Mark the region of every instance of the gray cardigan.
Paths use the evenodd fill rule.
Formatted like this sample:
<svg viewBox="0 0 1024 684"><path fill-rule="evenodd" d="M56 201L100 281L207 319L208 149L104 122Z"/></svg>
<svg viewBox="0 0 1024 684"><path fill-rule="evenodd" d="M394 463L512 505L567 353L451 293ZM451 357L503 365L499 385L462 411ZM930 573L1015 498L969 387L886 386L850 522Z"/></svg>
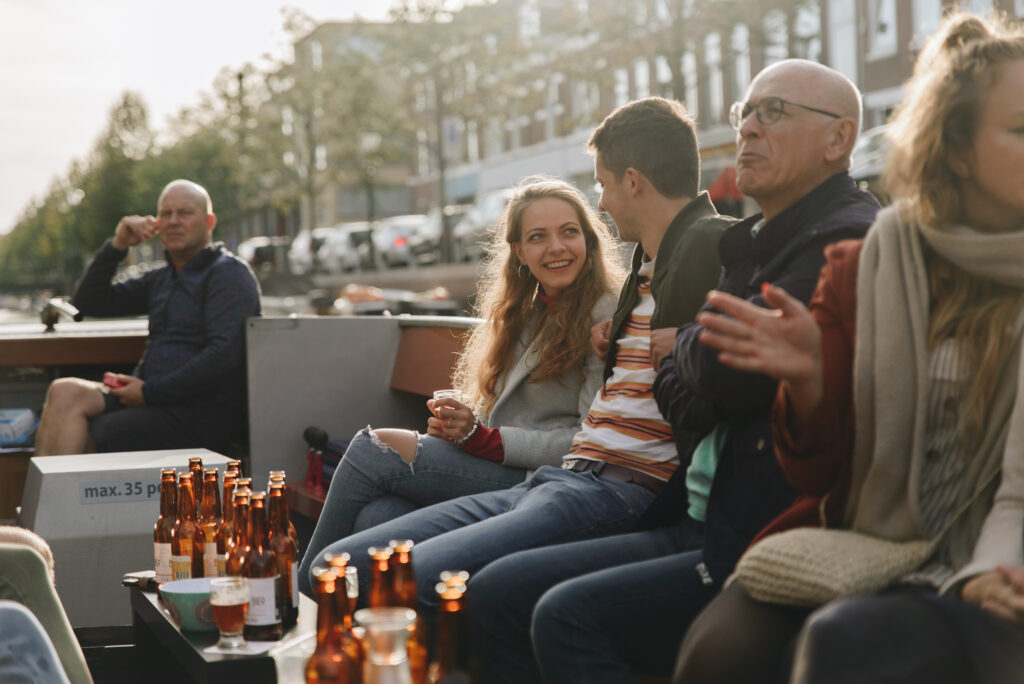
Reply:
<svg viewBox="0 0 1024 684"><path fill-rule="evenodd" d="M563 455L568 453L572 440L602 383L603 364L590 348L585 358L582 376L574 369L567 369L561 378L532 383L528 381L530 372L537 366L536 349L531 343L535 331L532 325L517 343L517 358L510 370L499 382L498 395L488 416L481 418L481 422L488 427L499 426L504 452L503 466L534 469L544 465L560 466ZM591 320L595 324L611 318L617 299L616 294L608 293L600 298L592 311Z"/></svg>

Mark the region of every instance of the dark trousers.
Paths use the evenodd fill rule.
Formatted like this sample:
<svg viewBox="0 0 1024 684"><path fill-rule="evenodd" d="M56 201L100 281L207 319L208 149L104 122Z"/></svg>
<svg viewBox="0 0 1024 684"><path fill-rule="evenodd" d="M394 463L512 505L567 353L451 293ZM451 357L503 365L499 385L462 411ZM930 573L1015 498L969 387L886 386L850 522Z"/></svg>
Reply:
<svg viewBox="0 0 1024 684"><path fill-rule="evenodd" d="M1003 684L1024 681L1024 629L971 605L918 588L899 587L881 595L839 600L816 610L775 606L751 600L737 582L729 586L700 616L684 641L673 681L697 684L705 682L819 684Z"/></svg>
<svg viewBox="0 0 1024 684"><path fill-rule="evenodd" d="M475 651L488 683L556 682L562 684L630 681L634 673L669 675L685 628L715 594L719 586L704 584L696 567L702 560L700 526L688 520L678 526L558 545L515 553L489 564L471 580L468 596Z"/></svg>

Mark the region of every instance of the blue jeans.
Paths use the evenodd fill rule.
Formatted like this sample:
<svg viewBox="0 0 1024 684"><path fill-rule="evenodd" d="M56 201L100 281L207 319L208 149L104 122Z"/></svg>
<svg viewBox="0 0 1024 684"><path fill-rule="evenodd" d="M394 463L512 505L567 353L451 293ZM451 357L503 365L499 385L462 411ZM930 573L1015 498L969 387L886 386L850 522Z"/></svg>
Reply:
<svg viewBox="0 0 1024 684"><path fill-rule="evenodd" d="M528 471L471 456L445 440L420 434L413 464L406 463L398 453L370 434L370 427L356 433L332 479L323 509L302 561L299 572L300 590L310 596L309 572L314 561L329 544L424 507L463 496L512 487L524 481Z"/></svg>
<svg viewBox="0 0 1024 684"><path fill-rule="evenodd" d="M670 675L680 641L690 621L713 597L719 587L704 584L695 566L702 561L702 527L688 518L676 526L518 552L494 562L472 578L468 596L474 646L488 682L538 682L542 680L553 682L629 682L634 673Z"/></svg>
<svg viewBox="0 0 1024 684"><path fill-rule="evenodd" d="M0 600L0 682L7 684L69 684L55 649L39 622L27 608L14 601Z"/></svg>
<svg viewBox="0 0 1024 684"><path fill-rule="evenodd" d="M367 547L386 544L393 539L412 539L416 544L411 555L417 581L419 607L426 619L431 620L436 611L437 599L435 588L440 572L447 570L467 570L472 576L489 563L513 552L554 544L622 533L629 530L654 499L654 494L640 485L597 476L593 472L579 473L546 466L536 471L530 479L512 488L463 497L431 506L341 540L312 557L309 566L321 564L323 553L349 552L358 571L360 586L360 605L364 605L369 582Z"/></svg>

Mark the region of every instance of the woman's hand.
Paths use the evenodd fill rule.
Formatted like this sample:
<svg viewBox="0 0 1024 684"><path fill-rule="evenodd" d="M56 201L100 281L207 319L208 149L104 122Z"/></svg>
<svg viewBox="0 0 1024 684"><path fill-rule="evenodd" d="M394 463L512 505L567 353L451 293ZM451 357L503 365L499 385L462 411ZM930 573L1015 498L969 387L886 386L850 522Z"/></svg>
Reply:
<svg viewBox="0 0 1024 684"><path fill-rule="evenodd" d="M427 406L435 416L428 419L427 434L436 437L450 441L454 441L466 437L470 432L475 424L476 418L472 411L465 405L451 398L437 400L431 399L427 401Z"/></svg>
<svg viewBox="0 0 1024 684"><path fill-rule="evenodd" d="M722 364L741 371L766 374L784 382L797 426L810 416L823 398L823 372L820 329L804 304L777 287L765 283L761 290L764 300L771 308L764 308L723 292L711 291L706 300L723 314L702 311L695 320L705 328L699 335L700 342L719 351L718 359Z"/></svg>
<svg viewBox="0 0 1024 684"><path fill-rule="evenodd" d="M996 570L976 576L966 583L960 593L965 602L973 603L1007 620L1020 625L1024 625L1024 566L997 566Z"/></svg>

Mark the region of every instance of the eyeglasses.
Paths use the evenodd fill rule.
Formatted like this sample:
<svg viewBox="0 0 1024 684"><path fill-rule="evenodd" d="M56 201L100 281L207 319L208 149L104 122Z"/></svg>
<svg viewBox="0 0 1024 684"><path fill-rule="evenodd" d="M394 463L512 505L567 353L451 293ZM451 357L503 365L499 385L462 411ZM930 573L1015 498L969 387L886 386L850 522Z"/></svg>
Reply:
<svg viewBox="0 0 1024 684"><path fill-rule="evenodd" d="M736 102L730 107L729 116L730 123L735 130L739 131L744 121L749 117L752 112L756 112L757 120L764 125L776 124L785 112L785 105L792 106L838 119L843 117L834 113L782 99L778 97L766 97L755 104Z"/></svg>

